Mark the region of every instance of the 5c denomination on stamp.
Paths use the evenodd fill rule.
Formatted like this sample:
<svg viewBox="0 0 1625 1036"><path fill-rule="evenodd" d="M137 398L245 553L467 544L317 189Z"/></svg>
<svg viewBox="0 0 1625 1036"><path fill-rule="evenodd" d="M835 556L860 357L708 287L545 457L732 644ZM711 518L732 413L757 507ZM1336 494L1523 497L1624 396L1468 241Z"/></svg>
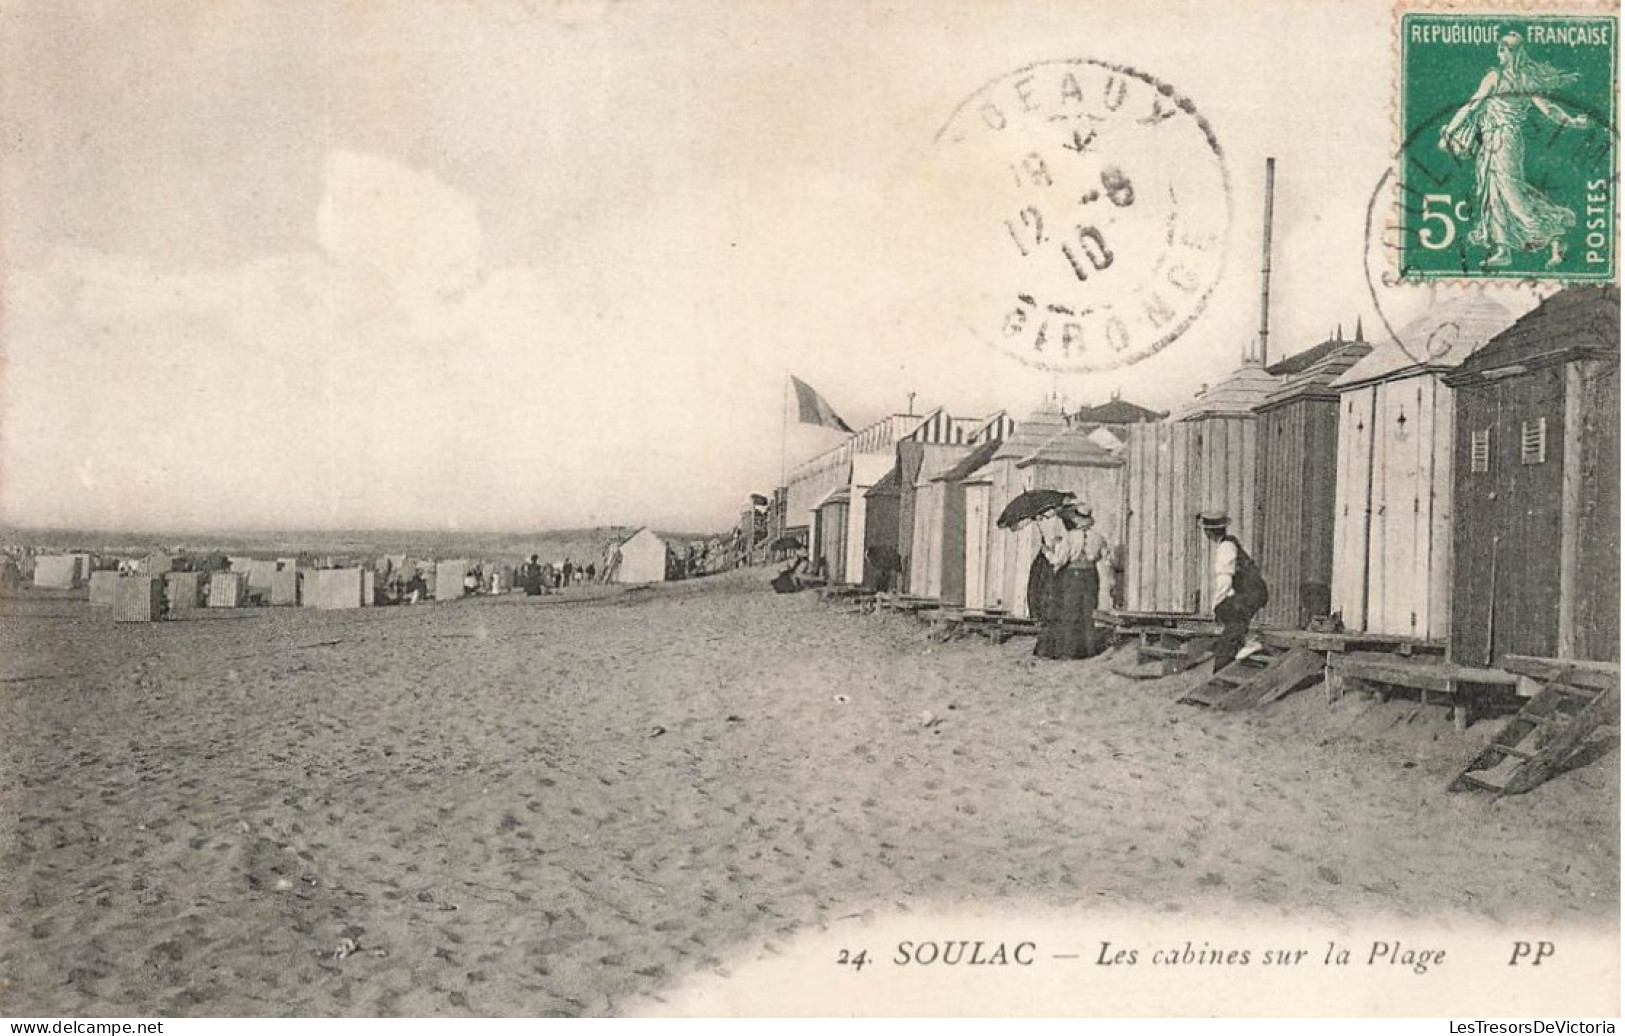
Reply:
<svg viewBox="0 0 1625 1036"><path fill-rule="evenodd" d="M936 138L954 163L956 195L982 219L971 240L956 243L969 251L976 282L963 293L964 319L974 333L1025 363L1048 370L1082 372L1112 369L1143 359L1178 338L1197 320L1223 271L1231 220L1230 186L1221 149L1210 125L1191 102L1167 84L1136 70L1088 58L1032 64L987 84L962 103Z"/></svg>

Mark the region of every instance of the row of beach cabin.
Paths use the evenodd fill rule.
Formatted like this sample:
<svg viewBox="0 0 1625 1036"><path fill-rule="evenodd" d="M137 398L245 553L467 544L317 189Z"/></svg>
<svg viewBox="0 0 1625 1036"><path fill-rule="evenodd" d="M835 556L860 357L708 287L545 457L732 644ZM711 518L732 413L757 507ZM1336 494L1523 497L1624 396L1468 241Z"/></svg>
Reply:
<svg viewBox="0 0 1625 1036"><path fill-rule="evenodd" d="M415 577L421 584L421 599L452 600L467 596L469 573L479 572L479 593L505 593L517 589L518 565L507 561L452 559L426 561L390 555L365 562L319 566L299 558L226 557L195 560L210 562L200 570L187 569L190 558L161 554L121 561L118 568L103 568L109 559L81 552L28 556L32 585L44 589L67 590L87 588L91 605L111 608L116 620L145 622L202 609L240 608L252 605L307 607L326 610L363 608L394 598L379 591L390 583L403 584ZM640 528L606 550L606 557L594 561L607 567L606 582L643 584L663 581L682 571L673 545L649 528Z"/></svg>
<svg viewBox="0 0 1625 1036"><path fill-rule="evenodd" d="M1026 574L1038 547L1035 530L999 530L995 520L1005 504L1026 488L1068 489L1091 506L1098 528L1115 547L1114 582L1101 601L1131 614L1210 615L1210 549L1193 521L1200 510L1223 509L1271 584L1271 600L1259 623L1283 629L1339 620L1343 629L1444 646L1462 664L1487 665L1508 654L1611 661L1618 660L1619 295L1616 287L1563 289L1517 320L1481 298L1436 310L1381 344L1341 334L1271 365L1246 359L1233 375L1167 416L1119 401L1065 415L1052 406L1015 421L1003 413L979 422L953 419L942 411L886 418L796 469L778 493L776 533L801 539L832 581L883 586L967 610L1027 615Z"/></svg>

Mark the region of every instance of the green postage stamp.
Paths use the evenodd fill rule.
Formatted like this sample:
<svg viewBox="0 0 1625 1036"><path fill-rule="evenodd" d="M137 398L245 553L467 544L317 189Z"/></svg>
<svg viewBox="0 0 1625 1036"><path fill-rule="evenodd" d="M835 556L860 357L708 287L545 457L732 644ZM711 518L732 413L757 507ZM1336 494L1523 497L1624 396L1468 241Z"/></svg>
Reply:
<svg viewBox="0 0 1625 1036"><path fill-rule="evenodd" d="M1400 276L1414 281L1447 278L1534 278L1578 281L1613 280L1616 270L1617 77L1617 17L1507 12L1497 13L1408 12L1400 15Z"/></svg>

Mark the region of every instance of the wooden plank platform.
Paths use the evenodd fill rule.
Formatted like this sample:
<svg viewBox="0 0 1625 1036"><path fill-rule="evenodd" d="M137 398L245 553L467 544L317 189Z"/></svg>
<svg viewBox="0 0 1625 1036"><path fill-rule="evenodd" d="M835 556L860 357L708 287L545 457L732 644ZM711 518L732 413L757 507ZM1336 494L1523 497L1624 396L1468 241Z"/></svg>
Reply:
<svg viewBox="0 0 1625 1036"><path fill-rule="evenodd" d="M1487 712L1493 705L1511 701L1516 695L1520 677L1504 670L1472 667L1435 660L1377 652L1351 651L1329 653L1326 674L1328 700L1336 700L1350 689L1374 694L1385 701L1396 687L1417 691L1422 704L1440 704L1449 706L1456 729L1464 730L1476 716Z"/></svg>
<svg viewBox="0 0 1625 1036"><path fill-rule="evenodd" d="M1266 645L1287 648L1302 648L1329 653L1364 652L1394 654L1404 657L1416 655L1429 657L1443 655L1446 644L1392 635L1351 632L1330 633L1292 629L1263 629L1257 634Z"/></svg>

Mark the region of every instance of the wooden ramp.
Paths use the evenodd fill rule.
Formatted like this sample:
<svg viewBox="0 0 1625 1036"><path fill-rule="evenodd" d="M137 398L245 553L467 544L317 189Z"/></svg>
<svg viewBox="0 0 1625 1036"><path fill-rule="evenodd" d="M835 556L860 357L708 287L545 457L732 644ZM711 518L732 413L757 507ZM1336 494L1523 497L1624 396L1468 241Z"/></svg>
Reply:
<svg viewBox="0 0 1625 1036"><path fill-rule="evenodd" d="M1323 654L1304 648L1282 648L1265 645L1261 650L1237 660L1204 683L1177 699L1180 703L1198 705L1229 711L1261 706L1277 700L1322 677L1326 664Z"/></svg>
<svg viewBox="0 0 1625 1036"><path fill-rule="evenodd" d="M1556 775L1600 726L1618 723L1619 699L1618 671L1554 660L1512 656L1502 661L1503 668L1540 682L1537 691L1520 712L1511 718L1492 743L1476 756L1449 787L1449 791L1486 790L1499 796L1524 793Z"/></svg>

